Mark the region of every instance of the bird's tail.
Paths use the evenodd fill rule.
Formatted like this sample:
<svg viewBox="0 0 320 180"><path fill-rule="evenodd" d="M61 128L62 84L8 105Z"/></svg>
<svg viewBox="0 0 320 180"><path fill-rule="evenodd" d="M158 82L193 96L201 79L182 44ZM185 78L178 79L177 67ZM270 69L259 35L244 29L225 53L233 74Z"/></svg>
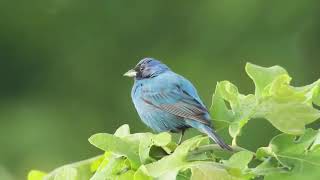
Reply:
<svg viewBox="0 0 320 180"><path fill-rule="evenodd" d="M192 127L197 129L203 133L207 134L210 138L218 144L221 148L231 151L233 151L231 147L225 143L219 135L209 126L205 124L203 124L193 120L186 120L186 123Z"/></svg>
<svg viewBox="0 0 320 180"><path fill-rule="evenodd" d="M222 148L227 150L232 151L232 148L224 142L220 136L210 127L205 125L204 124L201 128L201 130L205 133L213 140Z"/></svg>

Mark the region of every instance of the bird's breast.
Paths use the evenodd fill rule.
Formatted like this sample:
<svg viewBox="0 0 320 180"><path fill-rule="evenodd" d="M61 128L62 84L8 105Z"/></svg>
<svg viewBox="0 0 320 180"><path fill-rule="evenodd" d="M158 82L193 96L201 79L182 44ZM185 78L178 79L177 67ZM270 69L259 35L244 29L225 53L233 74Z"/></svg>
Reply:
<svg viewBox="0 0 320 180"><path fill-rule="evenodd" d="M150 109L151 107L151 106L147 104L143 101L143 97L144 95L148 90L144 85L143 83L135 83L132 89L131 96L134 104L138 112L141 111L145 108L146 108Z"/></svg>

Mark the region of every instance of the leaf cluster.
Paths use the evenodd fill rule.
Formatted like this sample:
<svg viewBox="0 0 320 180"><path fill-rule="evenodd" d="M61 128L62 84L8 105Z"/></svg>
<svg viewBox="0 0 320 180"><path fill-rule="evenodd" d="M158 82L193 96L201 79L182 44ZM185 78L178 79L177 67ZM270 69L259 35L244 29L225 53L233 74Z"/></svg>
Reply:
<svg viewBox="0 0 320 180"><path fill-rule="evenodd" d="M198 136L189 139L178 145L173 141L170 133L164 132L159 134L145 133L130 133L129 125L123 125L113 134L103 133L95 134L88 139L90 143L105 152L104 154L93 158L60 167L49 173L33 170L28 175L28 180L38 180L42 179L53 180L84 180L88 179L95 180L107 180L111 179L124 180L130 179L137 180L146 180L150 179L169 180L173 179L186 180L208 179L217 180L243 180L263 178L267 180L290 179L290 180L301 179L316 180L320 178L320 131L305 127L320 118L320 112L317 108L320 104L320 80L306 86L296 87L290 85L291 78L285 69L279 66L275 66L266 68L248 63L245 68L248 75L253 81L255 85L255 93L246 95L241 94L236 86L228 81L218 82L214 93L210 110L216 125L220 128L228 128L232 141L233 152L224 151L215 144L211 144L208 137ZM240 147L237 143L237 139L248 122L256 119L264 119L270 122L274 127L282 132L271 140L269 146L258 148L255 153Z"/></svg>

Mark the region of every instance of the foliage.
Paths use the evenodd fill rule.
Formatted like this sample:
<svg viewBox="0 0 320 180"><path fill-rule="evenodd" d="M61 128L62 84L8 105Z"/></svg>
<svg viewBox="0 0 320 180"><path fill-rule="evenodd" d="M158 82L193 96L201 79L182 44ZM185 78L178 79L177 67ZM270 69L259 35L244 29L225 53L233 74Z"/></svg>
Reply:
<svg viewBox="0 0 320 180"><path fill-rule="evenodd" d="M113 134L101 133L93 135L88 139L91 144L104 151L103 155L87 160L63 166L47 174L39 171L30 171L28 180L46 179L51 180L68 179L72 180L85 179L97 180L116 179L132 179L136 180L155 179L163 179L167 180L174 179L206 179L229 180L243 180L263 177L267 180L288 179L304 179L315 180L320 178L320 131L305 127L320 118L320 111L316 108L320 103L320 80L304 87L295 87L289 84L291 79L286 70L278 66L266 68L248 63L246 67L246 72L255 84L255 93L246 95L240 93L235 85L227 81L222 81L217 84L210 111L216 124L220 127L228 127L230 135L233 139L232 143L233 151L229 152L224 151L215 144L210 144L209 137L197 136L184 141L181 145L177 145L172 139L172 135L166 132L158 134L146 133L139 133L131 134L128 125L123 125ZM238 146L236 141L243 128L248 122L257 118L266 120L283 133L278 135L271 140L268 147L261 147L255 152L251 152Z"/></svg>

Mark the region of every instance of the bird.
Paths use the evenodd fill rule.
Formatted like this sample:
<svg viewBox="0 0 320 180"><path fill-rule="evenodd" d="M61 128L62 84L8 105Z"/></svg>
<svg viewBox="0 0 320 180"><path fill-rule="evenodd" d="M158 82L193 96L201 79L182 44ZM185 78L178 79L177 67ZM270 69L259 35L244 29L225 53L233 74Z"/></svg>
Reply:
<svg viewBox="0 0 320 180"><path fill-rule="evenodd" d="M232 148L223 141L215 131L212 126L210 114L198 94L196 89L191 82L182 76L174 72L165 64L154 58L149 57L141 59L135 67L124 74L126 76L134 78L134 84L131 91L131 97L136 110L142 121L150 128L157 133L164 132L181 133L178 143L179 145L183 138L184 132L189 128L194 128L203 133L206 134L223 149L232 151Z"/></svg>

